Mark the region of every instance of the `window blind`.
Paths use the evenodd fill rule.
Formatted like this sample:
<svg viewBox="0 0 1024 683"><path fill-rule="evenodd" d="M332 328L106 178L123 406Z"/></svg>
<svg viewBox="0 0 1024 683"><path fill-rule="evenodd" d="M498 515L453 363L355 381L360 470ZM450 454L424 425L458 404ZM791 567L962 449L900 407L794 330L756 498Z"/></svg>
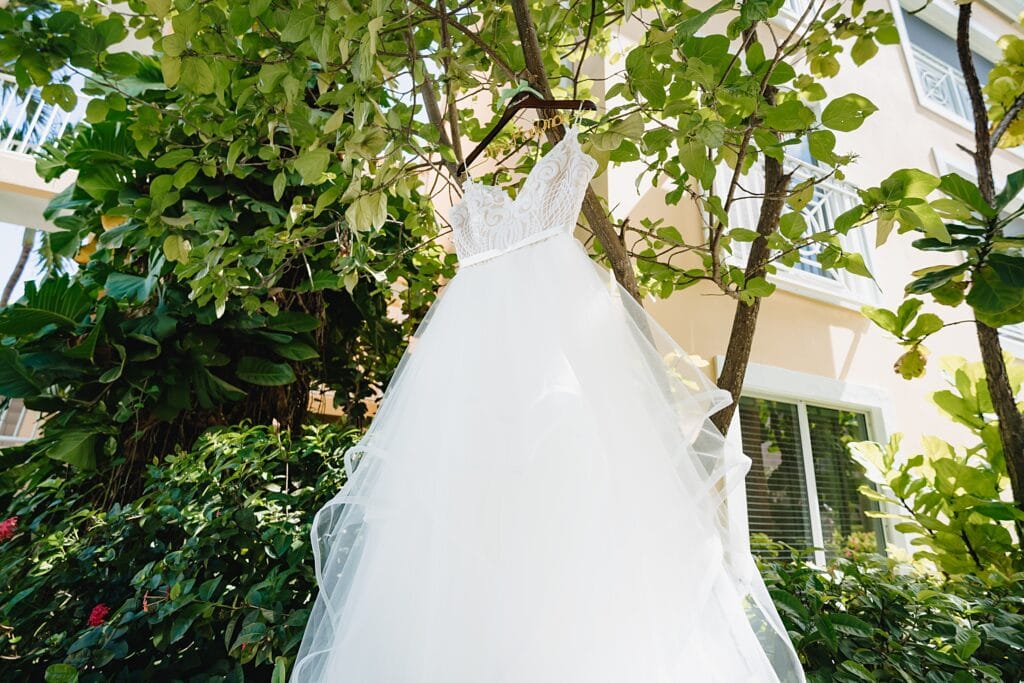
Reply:
<svg viewBox="0 0 1024 683"><path fill-rule="evenodd" d="M806 409L807 413L824 545L827 556L832 556L847 545L852 534L866 534L874 536L875 549L879 550L877 520L867 516L865 511L875 509L874 504L859 493L859 486L868 483L861 468L849 455L847 444L868 439L867 420L863 414L808 405Z"/></svg>
<svg viewBox="0 0 1024 683"><path fill-rule="evenodd" d="M739 403L740 425L744 452L753 460L746 481L746 491L750 531L751 535L763 534L775 541L801 548L813 546L806 484L800 438L797 405L782 402L742 397Z"/></svg>
<svg viewBox="0 0 1024 683"><path fill-rule="evenodd" d="M859 487L867 481L861 469L850 456L847 447L850 442L868 439L867 416L862 413L792 402L743 397L738 406L743 449L753 462L746 480L746 493L750 531L755 538L754 549L758 552L756 538L760 533L773 540L798 548L824 547L824 558L833 557L847 547L881 551L884 546L880 522L865 514L876 507L859 493ZM807 467L813 470L813 482L808 482ZM807 425L808 433L801 434L801 421ZM812 509L811 501L816 498L817 503Z"/></svg>

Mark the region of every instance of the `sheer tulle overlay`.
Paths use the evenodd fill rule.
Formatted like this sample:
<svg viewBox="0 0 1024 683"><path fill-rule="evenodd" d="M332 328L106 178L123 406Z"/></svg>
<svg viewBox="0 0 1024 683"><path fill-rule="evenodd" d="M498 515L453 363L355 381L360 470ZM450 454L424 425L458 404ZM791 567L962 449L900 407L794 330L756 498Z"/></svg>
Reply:
<svg viewBox="0 0 1024 683"><path fill-rule="evenodd" d="M561 221L532 216L537 228L500 243L463 241L460 256L464 266L443 292L414 336L368 433L346 456L350 481L315 517L312 533L319 589L291 680L359 683L623 683L804 681L798 661L749 552L746 524L728 509L727 501L749 466L749 459L722 438L707 418L730 401L654 321L585 252ZM516 204L554 183L575 203L594 169L572 135L541 160L516 200L481 195L507 223L524 212Z"/></svg>

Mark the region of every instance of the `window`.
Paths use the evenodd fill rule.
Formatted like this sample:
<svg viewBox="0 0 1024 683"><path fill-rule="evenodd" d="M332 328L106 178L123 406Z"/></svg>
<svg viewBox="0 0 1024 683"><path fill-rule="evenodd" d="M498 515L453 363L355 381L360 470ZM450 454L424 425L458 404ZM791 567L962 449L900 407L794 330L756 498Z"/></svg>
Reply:
<svg viewBox="0 0 1024 683"><path fill-rule="evenodd" d="M777 272L768 278L782 288L795 293L858 310L865 304L878 304L878 289L871 280L844 271L824 269L818 259L825 246L813 241L800 250L800 259L791 268L776 262ZM838 216L860 204L855 189L847 183L830 178L817 182L811 199L801 212L807 224L807 235L830 231ZM757 223L761 203L759 197L764 194L764 173L763 160L759 159L744 177L729 212L729 226L753 229ZM818 166L805 144L792 146L793 151L785 157L784 166L792 174L791 187L813 177L821 177L827 172ZM867 266L871 268L871 254L866 229L856 229L845 235L837 235L839 244L844 251L861 254ZM738 265L745 264L751 243L732 243L732 261ZM716 192L724 195L732 173L721 173L716 176Z"/></svg>
<svg viewBox="0 0 1024 683"><path fill-rule="evenodd" d="M968 121L972 120L971 105L960 65L954 40L918 17L904 12L904 20L909 40L909 45L922 96L955 116ZM974 52L974 61L980 80L984 85L993 66L992 62Z"/></svg>
<svg viewBox="0 0 1024 683"><path fill-rule="evenodd" d="M745 484L750 531L752 535L762 534L773 540L799 548L818 548L815 557L820 564L852 545L860 548L869 545L880 551L884 549L882 527L878 520L867 516L867 511L878 508L858 492L859 487L867 482L860 468L848 454L847 443L869 439L867 416L863 413L808 404L802 401L779 401L744 396L739 402L739 420L743 449L753 462Z"/></svg>
<svg viewBox="0 0 1024 683"><path fill-rule="evenodd" d="M27 410L22 399L11 399L6 409L0 411L0 448L25 442L35 437L36 433L38 414Z"/></svg>

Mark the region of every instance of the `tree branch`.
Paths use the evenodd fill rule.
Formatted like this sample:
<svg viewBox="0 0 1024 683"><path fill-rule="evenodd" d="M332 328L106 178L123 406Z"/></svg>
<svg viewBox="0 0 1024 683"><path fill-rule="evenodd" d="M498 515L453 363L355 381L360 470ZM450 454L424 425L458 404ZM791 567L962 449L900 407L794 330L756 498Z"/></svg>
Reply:
<svg viewBox="0 0 1024 683"><path fill-rule="evenodd" d="M1018 116L1024 112L1024 93L1020 93L1016 98L1000 122L993 131L991 135L990 148L993 152L998 146L999 141Z"/></svg>

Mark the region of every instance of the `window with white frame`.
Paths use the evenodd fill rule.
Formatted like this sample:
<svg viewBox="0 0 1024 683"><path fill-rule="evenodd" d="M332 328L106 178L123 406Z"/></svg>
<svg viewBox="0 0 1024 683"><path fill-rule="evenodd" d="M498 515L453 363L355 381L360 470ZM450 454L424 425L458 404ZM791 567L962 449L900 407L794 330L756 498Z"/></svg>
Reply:
<svg viewBox="0 0 1024 683"><path fill-rule="evenodd" d="M822 268L819 258L825 247L819 242L811 242L800 249L799 260L791 267L776 262L777 272L768 278L784 290L858 310L863 304L878 304L878 289L872 280L843 271ZM801 211L807 225L806 235L830 232L839 216L860 204L855 189L845 182L829 178L815 184L813 197ZM729 226L753 229L757 224L764 187L764 163L760 158L742 179L742 188L734 194L735 200L729 210ZM804 143L785 157L784 168L792 173L791 188L810 178L823 178L825 172L810 154ZM870 242L864 229L855 229L844 235L835 235L843 251L861 254L869 270L871 266ZM731 261L738 265L745 265L751 243L733 243ZM716 193L725 194L731 174L721 173L716 176ZM792 210L787 205L784 212Z"/></svg>
<svg viewBox="0 0 1024 683"><path fill-rule="evenodd" d="M8 405L0 413L0 448L26 442L36 436L38 414L28 410L25 406L23 399L10 399Z"/></svg>
<svg viewBox="0 0 1024 683"><path fill-rule="evenodd" d="M959 60L955 40L918 16L903 11L903 20L907 35L909 49L919 88L919 95L928 102L941 108L950 114L965 121L972 121L971 105ZM986 83L993 63L975 51L973 55L975 67L982 84Z"/></svg>
<svg viewBox="0 0 1024 683"><path fill-rule="evenodd" d="M859 487L867 482L863 472L849 454L847 443L869 439L868 417L865 413L800 402L743 396L739 403L739 426L744 451L753 461L745 482L747 510L750 532L755 538L760 535L797 548L816 548L815 559L820 563L852 547L884 551L883 527L878 519L866 516L868 511L877 509L876 505L859 493Z"/></svg>

